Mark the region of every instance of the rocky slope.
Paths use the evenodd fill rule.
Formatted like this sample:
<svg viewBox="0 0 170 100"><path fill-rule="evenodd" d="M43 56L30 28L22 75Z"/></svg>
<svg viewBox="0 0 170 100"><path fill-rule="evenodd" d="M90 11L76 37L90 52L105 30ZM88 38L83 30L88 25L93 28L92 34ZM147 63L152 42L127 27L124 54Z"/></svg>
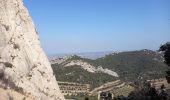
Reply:
<svg viewBox="0 0 170 100"><path fill-rule="evenodd" d="M52 100L64 100L64 98L61 94L57 83L49 62L40 45L39 37L31 18L27 10L24 6L22 0L0 0L0 85L1 87L18 89L22 90L22 93L26 95L31 95L35 96L35 99Z"/></svg>
<svg viewBox="0 0 170 100"><path fill-rule="evenodd" d="M78 66L82 66L80 67L87 71L93 73L105 73L112 76L117 77L118 77L118 74L115 72L106 68L107 69L103 69L103 67L101 66L95 67L90 64L86 62L84 62L80 60L74 60L69 62L63 67L68 67L77 65Z"/></svg>
<svg viewBox="0 0 170 100"><path fill-rule="evenodd" d="M6 89L0 88L0 100L26 100L24 99L29 100L35 100L35 98L30 96L26 96L12 89Z"/></svg>
<svg viewBox="0 0 170 100"><path fill-rule="evenodd" d="M97 67L90 64L82 59L82 61L81 58L80 57L76 56L65 56L65 57L52 60L51 61L52 66L54 64L58 64L64 67L65 67L80 66L81 68L91 73L104 73L110 75L114 77L119 77L119 75L115 72L106 68L105 69L101 66L97 66ZM71 58L74 58L76 57L80 58L79 60L77 60L79 59L75 60ZM72 59L72 60L70 60L70 59Z"/></svg>

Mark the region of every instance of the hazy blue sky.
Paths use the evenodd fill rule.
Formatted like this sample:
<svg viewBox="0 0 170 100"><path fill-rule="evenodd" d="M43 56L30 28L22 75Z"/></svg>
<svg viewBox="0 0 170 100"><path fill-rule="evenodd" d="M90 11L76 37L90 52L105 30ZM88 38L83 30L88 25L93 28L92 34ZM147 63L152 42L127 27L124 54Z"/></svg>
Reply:
<svg viewBox="0 0 170 100"><path fill-rule="evenodd" d="M170 0L24 0L25 4L29 10L32 17L39 33L41 42L44 49L48 54L60 53L79 52L84 52L107 51L122 51L129 50L150 49L155 50L159 48L160 44L170 40Z"/></svg>

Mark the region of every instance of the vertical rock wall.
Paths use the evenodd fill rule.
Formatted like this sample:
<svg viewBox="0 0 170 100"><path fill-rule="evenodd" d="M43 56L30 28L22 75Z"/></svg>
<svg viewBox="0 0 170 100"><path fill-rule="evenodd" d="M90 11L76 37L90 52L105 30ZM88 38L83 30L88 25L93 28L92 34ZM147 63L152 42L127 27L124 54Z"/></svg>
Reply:
<svg viewBox="0 0 170 100"><path fill-rule="evenodd" d="M40 45L40 43L39 38L34 25L30 16L27 10L23 5L23 1L21 0L0 0L0 83L1 87L6 86L10 88L14 88L27 95L31 95L35 96L36 99L47 100L64 100L64 98L61 93L55 78L50 64Z"/></svg>

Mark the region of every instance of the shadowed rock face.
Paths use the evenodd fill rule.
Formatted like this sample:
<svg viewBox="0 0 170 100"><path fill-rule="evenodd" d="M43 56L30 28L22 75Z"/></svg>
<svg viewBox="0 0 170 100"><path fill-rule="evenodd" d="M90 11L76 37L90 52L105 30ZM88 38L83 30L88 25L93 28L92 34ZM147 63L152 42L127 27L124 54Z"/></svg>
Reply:
<svg viewBox="0 0 170 100"><path fill-rule="evenodd" d="M0 85L1 87L5 86L11 88L17 88L22 89L22 92L26 95L31 95L35 96L35 99L51 100L55 99L56 100L64 100L64 97L62 96L57 83L54 76L49 62L40 45L40 43L39 38L34 25L30 16L27 10L23 5L23 4L22 0L0 0Z"/></svg>

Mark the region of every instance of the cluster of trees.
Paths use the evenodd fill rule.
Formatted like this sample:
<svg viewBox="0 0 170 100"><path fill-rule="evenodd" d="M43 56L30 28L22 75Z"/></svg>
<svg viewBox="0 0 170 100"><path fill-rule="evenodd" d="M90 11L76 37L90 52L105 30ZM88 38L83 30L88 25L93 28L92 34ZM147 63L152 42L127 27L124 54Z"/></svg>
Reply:
<svg viewBox="0 0 170 100"><path fill-rule="evenodd" d="M156 91L155 87L152 87L149 82L144 82L143 86L138 88L134 91L129 94L128 97L120 96L114 98L114 100L170 100L170 96L168 94L165 90L165 88L163 84L158 91L157 89Z"/></svg>
<svg viewBox="0 0 170 100"><path fill-rule="evenodd" d="M114 100L170 100L170 96L169 96L167 91L165 91L165 88L163 84L158 91L157 89L156 91L155 87L153 87L149 84L151 83L145 82L141 88L140 87L136 88L136 90L130 93L128 97L120 96L114 98ZM165 44L160 47L160 52L161 50L164 54L165 63L169 66L170 66L170 42L169 42ZM167 75L166 76L167 82L170 83L170 70L166 71Z"/></svg>
<svg viewBox="0 0 170 100"><path fill-rule="evenodd" d="M170 65L170 42L169 42L165 44L160 47L160 51L163 51L164 52L164 56L165 62L169 67ZM167 75L166 76L167 82L170 83L170 70L166 71Z"/></svg>

